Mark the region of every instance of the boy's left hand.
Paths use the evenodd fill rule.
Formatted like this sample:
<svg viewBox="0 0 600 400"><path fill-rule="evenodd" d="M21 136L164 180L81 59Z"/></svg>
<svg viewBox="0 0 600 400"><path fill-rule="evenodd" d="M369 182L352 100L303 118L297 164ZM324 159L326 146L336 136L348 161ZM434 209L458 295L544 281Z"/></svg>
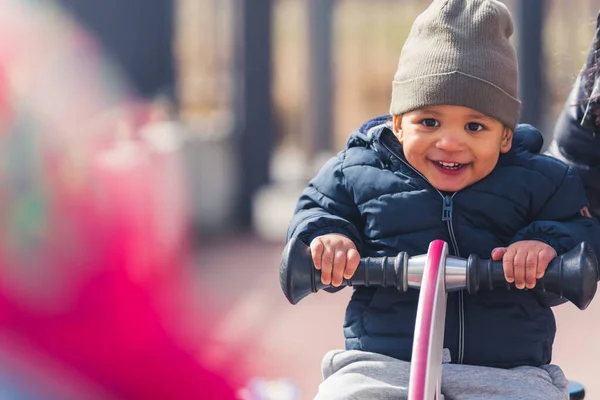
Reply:
<svg viewBox="0 0 600 400"><path fill-rule="evenodd" d="M557 255L556 251L550 246L544 242L533 240L526 240L514 243L507 247L495 248L492 252L491 256L494 261L503 261L503 267L506 280L510 283L514 282L517 289L523 289L526 287L530 289L534 288L536 284L536 280L542 278L548 265Z"/></svg>

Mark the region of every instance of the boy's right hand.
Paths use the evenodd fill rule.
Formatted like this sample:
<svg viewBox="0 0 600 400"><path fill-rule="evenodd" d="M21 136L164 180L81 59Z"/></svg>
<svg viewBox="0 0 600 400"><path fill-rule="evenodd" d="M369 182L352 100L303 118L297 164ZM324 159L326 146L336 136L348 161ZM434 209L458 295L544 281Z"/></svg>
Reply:
<svg viewBox="0 0 600 400"><path fill-rule="evenodd" d="M321 280L323 284L337 287L341 285L343 279L350 279L358 267L360 260L360 256L353 241L341 234L326 234L313 239L310 245L311 253L314 264L317 270L321 270Z"/></svg>

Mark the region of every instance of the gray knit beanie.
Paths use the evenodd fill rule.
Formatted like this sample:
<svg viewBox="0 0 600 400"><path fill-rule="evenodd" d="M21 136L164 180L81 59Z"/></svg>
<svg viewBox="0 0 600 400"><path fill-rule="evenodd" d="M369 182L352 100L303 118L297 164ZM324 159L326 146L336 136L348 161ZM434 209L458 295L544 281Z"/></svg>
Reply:
<svg viewBox="0 0 600 400"><path fill-rule="evenodd" d="M394 77L390 113L397 115L429 105L456 105L472 108L498 120L514 130L519 118L521 104L518 98L518 65L515 51L509 40L513 32L513 24L510 13L505 5L495 0L434 0L427 10L417 17L401 52L398 69Z"/></svg>

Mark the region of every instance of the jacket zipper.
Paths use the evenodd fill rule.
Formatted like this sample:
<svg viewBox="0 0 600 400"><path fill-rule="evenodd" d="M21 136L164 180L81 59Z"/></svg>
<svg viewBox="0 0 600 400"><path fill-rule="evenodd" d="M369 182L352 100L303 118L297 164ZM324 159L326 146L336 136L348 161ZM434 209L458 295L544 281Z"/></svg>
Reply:
<svg viewBox="0 0 600 400"><path fill-rule="evenodd" d="M452 223L453 217L453 198L458 192L453 193L451 196L445 195L431 184L424 175L419 172L401 157L400 157L384 143L378 142L384 147L393 155L420 176L436 190L443 200L442 217L442 221L446 223L451 242L456 257L460 257L457 242ZM459 301L458 313L459 321L459 333L458 344L459 352L457 360L458 364L462 364L464 361L464 345L465 341L464 326L465 324L464 319L464 296L463 291L459 291L458 295Z"/></svg>
<svg viewBox="0 0 600 400"><path fill-rule="evenodd" d="M443 196L443 203L444 201L442 220L446 222L455 255L460 258L460 253L458 249L457 242L452 223L453 199L456 194L456 192L451 196ZM464 312L464 292L460 290L458 294L459 302L459 346L458 363L461 364L464 362L464 348L465 337L464 329L465 321Z"/></svg>

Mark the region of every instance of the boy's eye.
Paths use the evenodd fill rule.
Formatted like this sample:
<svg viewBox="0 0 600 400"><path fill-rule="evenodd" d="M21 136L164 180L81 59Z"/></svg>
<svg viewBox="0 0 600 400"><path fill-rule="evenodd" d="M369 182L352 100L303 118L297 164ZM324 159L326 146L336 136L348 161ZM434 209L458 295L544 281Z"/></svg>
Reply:
<svg viewBox="0 0 600 400"><path fill-rule="evenodd" d="M438 127L439 125L439 121L436 120L431 118L426 118L421 121L421 124L427 127Z"/></svg>
<svg viewBox="0 0 600 400"><path fill-rule="evenodd" d="M478 132L484 129L484 126L478 123L470 122L471 123L467 123L465 127L466 130L474 132Z"/></svg>

